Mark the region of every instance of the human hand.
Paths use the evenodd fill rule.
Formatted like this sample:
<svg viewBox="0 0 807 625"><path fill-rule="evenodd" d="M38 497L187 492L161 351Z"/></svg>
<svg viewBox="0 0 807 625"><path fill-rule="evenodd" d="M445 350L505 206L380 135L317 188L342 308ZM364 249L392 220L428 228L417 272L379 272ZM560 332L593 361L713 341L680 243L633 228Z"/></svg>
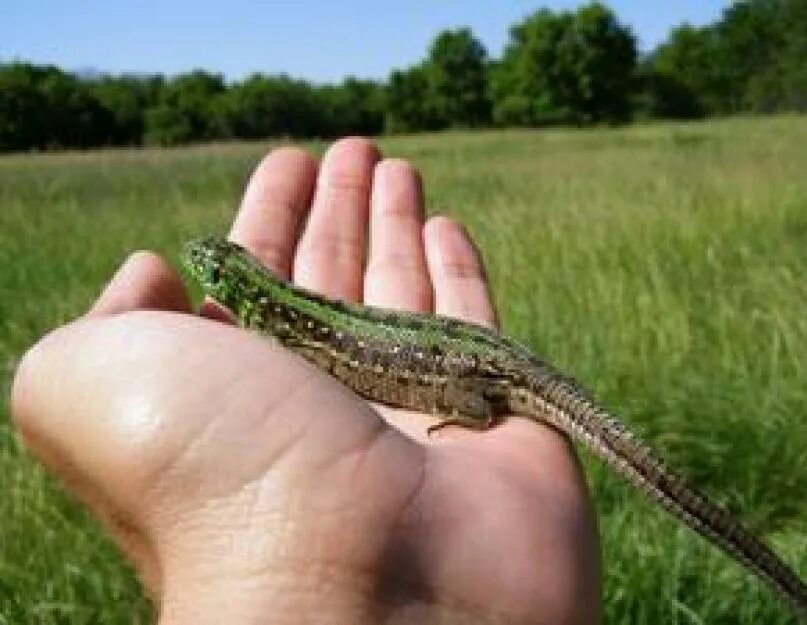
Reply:
<svg viewBox="0 0 807 625"><path fill-rule="evenodd" d="M514 418L484 433L448 428L426 439L427 416L371 406L308 363L264 339L226 324L192 315L182 282L172 268L155 255L139 252L126 262L85 318L45 336L22 360L13 386L13 415L29 446L104 520L135 564L158 603L162 624L322 622L347 623L591 623L599 621L599 570L594 523L579 468L567 441L552 429ZM289 147L274 151L257 167L230 236L252 250L275 272L328 295L389 307L438 312L492 325L495 319L480 261L461 227L442 217L425 222L418 175L405 161L381 160L376 148L360 138L334 143L320 166L306 153Z"/></svg>

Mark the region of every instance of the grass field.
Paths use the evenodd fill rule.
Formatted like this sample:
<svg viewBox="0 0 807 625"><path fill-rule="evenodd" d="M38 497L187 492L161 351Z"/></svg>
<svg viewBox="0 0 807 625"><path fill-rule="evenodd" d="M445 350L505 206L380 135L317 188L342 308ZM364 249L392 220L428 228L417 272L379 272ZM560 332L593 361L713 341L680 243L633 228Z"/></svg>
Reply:
<svg viewBox="0 0 807 625"><path fill-rule="evenodd" d="M745 519L807 577L807 117L784 117L691 124L651 125L612 130L458 133L384 139L385 153L412 159L424 174L430 210L448 212L464 220L484 251L506 329L581 379L699 485ZM22 450L7 420L8 385L18 357L40 334L82 312L128 251L150 247L175 259L178 243L191 234L225 229L248 173L268 145L248 144L177 149L0 157L0 449L0 624L147 623L151 613L133 577L95 525ZM796 621L761 584L585 456L599 517L604 547L606 623L782 624Z"/></svg>

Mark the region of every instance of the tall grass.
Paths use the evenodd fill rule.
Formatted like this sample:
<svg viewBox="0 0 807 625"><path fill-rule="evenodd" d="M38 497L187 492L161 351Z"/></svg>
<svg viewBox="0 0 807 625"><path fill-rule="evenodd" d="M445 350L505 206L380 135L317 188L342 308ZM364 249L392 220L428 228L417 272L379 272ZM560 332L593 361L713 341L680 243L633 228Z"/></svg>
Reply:
<svg viewBox="0 0 807 625"><path fill-rule="evenodd" d="M692 124L647 125L615 130L457 133L384 139L386 154L410 158L424 173L430 210L452 213L466 223L485 254L506 329L585 382L699 485L761 532L803 575L807 575L807 168L807 117L781 117ZM250 169L269 146L252 144L184 149L0 157L0 361L3 402L0 417L0 623L147 623L150 611L131 574L92 521L23 452L6 420L8 383L18 357L39 335L83 310L126 253L137 248L153 248L173 258L179 241L192 234L225 229ZM782 624L796 621L761 584L586 456L603 535L607 623L701 623Z"/></svg>

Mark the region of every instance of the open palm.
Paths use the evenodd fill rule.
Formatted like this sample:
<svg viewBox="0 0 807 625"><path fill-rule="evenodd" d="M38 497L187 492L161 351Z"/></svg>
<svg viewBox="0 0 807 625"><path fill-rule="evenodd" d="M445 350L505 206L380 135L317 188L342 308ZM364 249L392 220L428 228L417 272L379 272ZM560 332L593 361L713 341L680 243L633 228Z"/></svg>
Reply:
<svg viewBox="0 0 807 625"><path fill-rule="evenodd" d="M270 342L223 323L191 315L183 285L174 270L153 254L139 253L123 266L87 317L47 336L25 356L14 384L13 413L27 442L106 522L135 563L160 606L162 623L332 622L337 623L593 623L599 619L599 566L595 528L578 465L566 440L552 429L514 418L484 433L448 428L429 438L424 433L434 417L369 405L311 365ZM371 142L348 138L333 145L320 164L303 151L285 147L270 153L254 173L230 234L277 273L327 295L392 308L436 312L490 325L496 322L481 264L462 227L443 217L425 221L418 174L404 161L383 160Z"/></svg>

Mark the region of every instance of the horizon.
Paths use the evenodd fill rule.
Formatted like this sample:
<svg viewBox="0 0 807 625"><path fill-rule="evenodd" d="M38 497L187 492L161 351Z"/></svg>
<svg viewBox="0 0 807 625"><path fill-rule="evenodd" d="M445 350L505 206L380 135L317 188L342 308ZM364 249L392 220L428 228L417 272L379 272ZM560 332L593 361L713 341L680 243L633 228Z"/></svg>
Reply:
<svg viewBox="0 0 807 625"><path fill-rule="evenodd" d="M340 82L349 76L383 82L392 70L409 67L424 58L430 43L440 30L469 27L486 48L491 58L501 56L511 26L542 7L567 11L587 2L568 0L532 3L518 0L480 2L469 6L459 0L444 0L437 7L425 0L386 6L366 0L354 2L349 12L322 1L264 8L256 19L243 19L237 28L221 27L249 14L250 0L233 0L225 6L206 0L180 0L156 12L133 2L111 4L95 0L84 2L80 11L65 12L54 0L14 0L0 24L0 62L27 62L40 65L50 64L80 75L174 75L198 69L222 74L228 83L237 82L254 73L285 74L319 84ZM620 21L630 27L637 38L640 51L648 52L665 39L671 28L685 22L698 26L713 22L732 2L724 0L690 1L652 7L638 0L608 2ZM319 19L311 20L312 13L319 13ZM215 36L215 46L206 43Z"/></svg>

